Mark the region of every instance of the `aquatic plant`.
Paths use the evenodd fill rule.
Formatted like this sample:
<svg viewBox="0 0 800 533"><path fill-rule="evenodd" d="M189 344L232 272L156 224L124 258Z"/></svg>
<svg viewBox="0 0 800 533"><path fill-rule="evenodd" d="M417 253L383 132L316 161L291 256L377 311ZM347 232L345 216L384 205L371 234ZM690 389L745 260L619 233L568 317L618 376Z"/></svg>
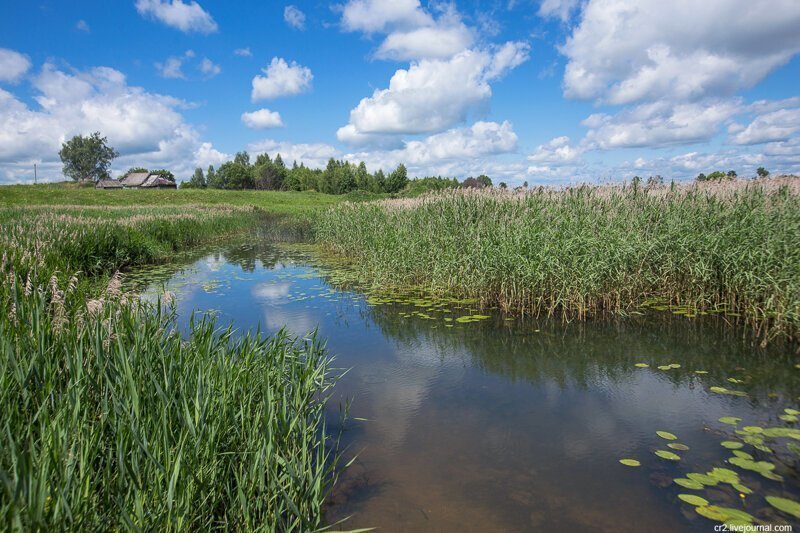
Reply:
<svg viewBox="0 0 800 533"><path fill-rule="evenodd" d="M281 332L268 339L259 335L235 336L231 329L219 330L212 319L193 320L184 338L179 335L166 299L149 306L124 292L120 275L110 275L116 268L168 259L177 250L251 226L255 215L251 209L194 207L176 208L0 208L0 450L0 517L15 530L88 530L127 529L158 530L315 530L322 524L322 504L334 480L338 451L325 426L324 406L335 378L323 347L314 336L298 339Z"/></svg>
<svg viewBox="0 0 800 533"><path fill-rule="evenodd" d="M317 223L317 239L329 250L349 259L362 280L374 286L414 286L459 297L476 298L486 307L497 306L504 310L577 319L605 312L626 312L654 302L680 306L686 316L718 311L734 320L739 315L754 327L763 342L778 337L796 338L800 319L800 251L800 184L776 180L754 183L694 184L669 188L577 187L562 189L542 188L520 193L458 190L409 199L357 204L343 203L323 213Z"/></svg>

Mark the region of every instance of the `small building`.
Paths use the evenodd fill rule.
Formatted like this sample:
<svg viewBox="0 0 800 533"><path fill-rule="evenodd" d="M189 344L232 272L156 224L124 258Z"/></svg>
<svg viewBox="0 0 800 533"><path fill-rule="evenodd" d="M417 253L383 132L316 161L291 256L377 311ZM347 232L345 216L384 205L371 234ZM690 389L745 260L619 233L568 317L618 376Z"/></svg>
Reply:
<svg viewBox="0 0 800 533"><path fill-rule="evenodd" d="M160 175L143 172L137 173L130 173L121 180L121 183L124 188L134 188L138 189L143 188L177 188L176 183L164 178Z"/></svg>
<svg viewBox="0 0 800 533"><path fill-rule="evenodd" d="M100 179L95 185L95 189L122 189L123 185L120 181L112 179Z"/></svg>

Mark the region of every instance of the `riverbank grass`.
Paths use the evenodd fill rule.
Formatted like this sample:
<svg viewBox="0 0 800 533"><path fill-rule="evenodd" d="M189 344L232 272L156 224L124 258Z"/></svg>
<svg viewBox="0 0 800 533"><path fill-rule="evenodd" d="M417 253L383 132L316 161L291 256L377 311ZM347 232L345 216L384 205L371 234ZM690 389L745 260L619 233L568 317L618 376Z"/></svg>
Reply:
<svg viewBox="0 0 800 533"><path fill-rule="evenodd" d="M610 312L627 312L652 302L677 305L694 313L725 312L730 317L743 316L764 340L779 337L797 338L800 317L800 184L793 179L645 188L627 186L543 188L520 192L458 190L411 199L362 204L345 203L328 210L317 222L317 238L328 250L349 259L359 278L375 288L417 286L430 291L479 300L485 307L498 306L508 311L579 318Z"/></svg>

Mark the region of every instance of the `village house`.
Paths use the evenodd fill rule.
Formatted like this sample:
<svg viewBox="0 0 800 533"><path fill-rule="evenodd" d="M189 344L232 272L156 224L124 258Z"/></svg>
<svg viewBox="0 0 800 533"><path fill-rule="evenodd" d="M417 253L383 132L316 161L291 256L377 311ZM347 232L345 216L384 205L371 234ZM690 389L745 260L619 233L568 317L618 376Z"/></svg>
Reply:
<svg viewBox="0 0 800 533"><path fill-rule="evenodd" d="M95 189L122 189L123 185L120 181L112 179L100 179L95 185Z"/></svg>
<svg viewBox="0 0 800 533"><path fill-rule="evenodd" d="M136 173L131 173L124 177L120 182L123 187L127 189L130 188L177 188L176 183L165 178L158 174L143 172Z"/></svg>

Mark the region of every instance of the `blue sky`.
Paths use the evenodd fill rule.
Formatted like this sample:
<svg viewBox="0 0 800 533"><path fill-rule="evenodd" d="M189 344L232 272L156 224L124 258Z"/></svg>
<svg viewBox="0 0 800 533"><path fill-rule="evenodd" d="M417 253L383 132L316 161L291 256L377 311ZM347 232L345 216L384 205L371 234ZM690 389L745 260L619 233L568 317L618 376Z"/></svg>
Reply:
<svg viewBox="0 0 800 533"><path fill-rule="evenodd" d="M57 153L62 141L75 134L100 130L122 154L113 166L117 174L130 166L167 167L185 179L195 166L219 165L238 151L281 153L283 158L322 167L329 157L366 162L371 171L405 162L413 175L469 176L482 173L511 184L615 181L654 174L682 180L717 169L732 169L747 177L760 165L775 172L800 173L800 2L790 0L686 0L513 0L442 2L411 0L364 0L275 2L154 0L4 2L0 27L0 183L30 182L36 162L43 180L62 180Z"/></svg>

